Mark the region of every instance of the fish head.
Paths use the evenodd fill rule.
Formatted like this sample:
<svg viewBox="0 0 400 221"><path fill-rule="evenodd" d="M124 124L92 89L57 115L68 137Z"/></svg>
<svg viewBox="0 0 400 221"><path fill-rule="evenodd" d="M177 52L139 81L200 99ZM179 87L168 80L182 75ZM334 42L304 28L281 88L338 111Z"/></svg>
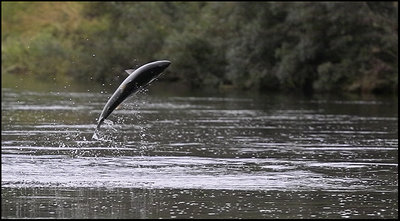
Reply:
<svg viewBox="0 0 400 221"><path fill-rule="evenodd" d="M154 64L153 68L157 69L157 72L161 72L160 73L164 71L171 63L170 61L166 60L162 60L154 62Z"/></svg>
<svg viewBox="0 0 400 221"><path fill-rule="evenodd" d="M171 64L171 62L167 60L158 60L160 61L155 61L144 65L140 67L131 73L120 86L121 91L128 91L128 93L132 93L138 90L139 88L147 86L149 84L161 75L164 70ZM122 92L125 93L127 92Z"/></svg>
<svg viewBox="0 0 400 221"><path fill-rule="evenodd" d="M147 71L148 73L146 75L147 80L144 81L147 83L148 83L158 77L171 63L170 61L166 60L159 60L161 61L157 61L150 63L147 67Z"/></svg>

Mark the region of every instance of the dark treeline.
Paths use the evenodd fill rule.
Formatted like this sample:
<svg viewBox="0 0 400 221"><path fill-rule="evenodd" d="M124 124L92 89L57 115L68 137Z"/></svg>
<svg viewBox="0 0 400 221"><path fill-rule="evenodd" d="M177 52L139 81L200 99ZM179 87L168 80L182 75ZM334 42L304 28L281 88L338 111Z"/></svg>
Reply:
<svg viewBox="0 0 400 221"><path fill-rule="evenodd" d="M50 80L71 78L83 82L103 83L120 82L124 79L123 70L155 60L167 59L173 62L163 80L181 81L193 87L214 87L281 91L326 92L348 91L353 92L398 93L398 2L336 2L309 3L297 2L282 2L278 3L260 2L64 2L23 3L2 2L2 71L13 74L30 74Z"/></svg>

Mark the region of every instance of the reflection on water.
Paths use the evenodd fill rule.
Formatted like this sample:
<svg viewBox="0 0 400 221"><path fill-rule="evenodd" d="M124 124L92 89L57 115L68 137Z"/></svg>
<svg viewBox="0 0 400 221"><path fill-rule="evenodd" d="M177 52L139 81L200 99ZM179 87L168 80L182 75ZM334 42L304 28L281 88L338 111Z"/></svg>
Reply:
<svg viewBox="0 0 400 221"><path fill-rule="evenodd" d="M103 125L97 139L92 138L96 125L96 121L109 95L100 93L82 92L44 92L22 91L2 88L2 218L9 218L260 218L398 218L398 118L397 101L382 99L360 100L311 98L277 95L239 96L215 94L211 95L183 95L142 94L135 96L109 117L113 123Z"/></svg>
<svg viewBox="0 0 400 221"><path fill-rule="evenodd" d="M170 189L134 188L77 188L49 187L24 187L12 189L4 187L2 210L10 217L63 218L157 218L196 218L201 217L210 218L351 218L367 217L371 218L386 217L397 217L397 212L394 208L397 204L396 193L357 191L352 192L332 191L287 191L265 190L254 191L213 189Z"/></svg>

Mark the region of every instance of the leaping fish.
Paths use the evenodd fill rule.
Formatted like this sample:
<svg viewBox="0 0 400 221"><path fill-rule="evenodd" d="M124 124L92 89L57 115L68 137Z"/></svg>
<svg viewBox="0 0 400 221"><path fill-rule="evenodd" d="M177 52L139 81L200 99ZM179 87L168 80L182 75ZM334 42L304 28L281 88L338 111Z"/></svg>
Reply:
<svg viewBox="0 0 400 221"><path fill-rule="evenodd" d="M99 129L104 120L129 96L138 92L142 88L146 87L148 85L160 75L171 63L170 61L166 60L162 60L160 61L155 61L144 65L135 70L131 69L125 70L129 75L121 84L107 102L103 109L98 120L97 129Z"/></svg>

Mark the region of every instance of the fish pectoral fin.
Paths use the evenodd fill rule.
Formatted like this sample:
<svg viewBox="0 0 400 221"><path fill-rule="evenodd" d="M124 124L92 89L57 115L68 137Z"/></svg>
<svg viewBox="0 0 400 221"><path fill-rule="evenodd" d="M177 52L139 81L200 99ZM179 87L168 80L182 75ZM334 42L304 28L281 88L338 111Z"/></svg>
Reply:
<svg viewBox="0 0 400 221"><path fill-rule="evenodd" d="M125 70L125 72L129 74L133 73L135 69L129 69Z"/></svg>

